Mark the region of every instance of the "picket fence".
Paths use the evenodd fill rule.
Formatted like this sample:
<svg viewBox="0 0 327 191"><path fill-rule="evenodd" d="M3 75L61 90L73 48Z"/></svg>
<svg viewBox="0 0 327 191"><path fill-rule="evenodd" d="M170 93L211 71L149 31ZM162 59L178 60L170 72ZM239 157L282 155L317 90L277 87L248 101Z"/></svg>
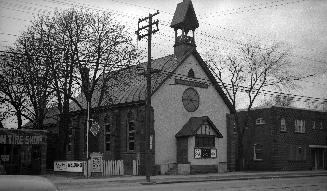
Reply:
<svg viewBox="0 0 327 191"><path fill-rule="evenodd" d="M117 160L113 161L102 161L102 174L103 176L116 175L124 175L124 165L123 160Z"/></svg>
<svg viewBox="0 0 327 191"><path fill-rule="evenodd" d="M103 176L116 176L125 175L124 167L124 163L123 160L101 160L96 162L98 163L94 163L94 161L90 160L88 160L88 166L85 161L83 167L83 169L84 175L89 177L93 174L91 173L98 173L102 175ZM138 169L139 163L135 162L137 161L135 159L133 162L133 169L132 171L133 175L138 175Z"/></svg>

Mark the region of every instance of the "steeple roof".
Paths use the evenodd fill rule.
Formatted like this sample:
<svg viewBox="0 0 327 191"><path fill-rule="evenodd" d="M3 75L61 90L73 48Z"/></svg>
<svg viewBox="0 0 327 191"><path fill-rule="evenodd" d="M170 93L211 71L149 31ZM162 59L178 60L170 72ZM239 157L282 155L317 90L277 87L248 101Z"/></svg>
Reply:
<svg viewBox="0 0 327 191"><path fill-rule="evenodd" d="M199 27L199 25L191 0L182 0L184 1L178 4L170 27L175 28L183 28L187 30L193 30Z"/></svg>

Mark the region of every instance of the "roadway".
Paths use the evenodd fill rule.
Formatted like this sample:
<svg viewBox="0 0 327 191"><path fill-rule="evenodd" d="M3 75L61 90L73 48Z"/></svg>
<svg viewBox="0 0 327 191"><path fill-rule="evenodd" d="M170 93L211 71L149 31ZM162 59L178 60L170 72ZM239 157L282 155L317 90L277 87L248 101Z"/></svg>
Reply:
<svg viewBox="0 0 327 191"><path fill-rule="evenodd" d="M312 177L304 177L282 178L257 179L243 180L224 180L214 181L196 182L174 183L162 184L144 185L139 183L105 182L101 182L85 184L72 184L58 185L58 189L66 191L120 191L124 190L129 191L167 191L171 190L186 191L214 191L218 190L227 191L239 191L243 190L250 191L262 191L267 190L272 191L276 190L291 191L327 191L327 176L316 176Z"/></svg>

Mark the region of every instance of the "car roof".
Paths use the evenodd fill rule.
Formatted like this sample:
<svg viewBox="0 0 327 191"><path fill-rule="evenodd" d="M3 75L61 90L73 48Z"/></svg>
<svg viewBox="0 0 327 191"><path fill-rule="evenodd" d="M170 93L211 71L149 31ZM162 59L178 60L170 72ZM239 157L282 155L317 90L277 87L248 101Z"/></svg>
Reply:
<svg viewBox="0 0 327 191"><path fill-rule="evenodd" d="M43 177L38 176L20 175L0 175L0 191L20 191L24 190L25 191L56 191L57 189L55 185L50 181L47 179Z"/></svg>

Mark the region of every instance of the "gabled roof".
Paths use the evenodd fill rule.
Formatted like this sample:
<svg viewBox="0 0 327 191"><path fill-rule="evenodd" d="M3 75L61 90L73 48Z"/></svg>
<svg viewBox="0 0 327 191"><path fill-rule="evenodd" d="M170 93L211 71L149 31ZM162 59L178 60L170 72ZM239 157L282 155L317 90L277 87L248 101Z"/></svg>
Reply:
<svg viewBox="0 0 327 191"><path fill-rule="evenodd" d="M137 73L137 66L133 66L128 69L120 70L115 73L117 79L110 79L108 83L108 87L105 94L102 102L100 106L116 105L121 104L126 104L133 103L141 101L145 101L146 95L146 79L144 76ZM161 72L152 75L152 95L156 92L167 79L174 75L179 66L183 63L185 59L189 57L190 55L194 55L195 57L213 85L231 112L233 107L225 94L217 82L206 64L202 59L198 52L194 48L190 48L186 54L178 58L174 55L170 55L160 58L153 60L152 64L152 68L161 70ZM92 108L98 107L98 101L100 97L100 92L96 90L93 95L92 102ZM80 95L77 99L84 109L86 108L86 103L84 95L80 94ZM72 102L71 106L71 111L81 110L76 104ZM141 63L140 66L146 69L146 63Z"/></svg>
<svg viewBox="0 0 327 191"><path fill-rule="evenodd" d="M199 25L191 0L182 0L184 1L178 4L176 9L174 15L171 25L172 28L184 28L189 30L193 30L199 27Z"/></svg>
<svg viewBox="0 0 327 191"><path fill-rule="evenodd" d="M142 101L145 101L146 95L146 78L142 75L137 72L137 66L132 66L132 67L114 72L115 79L111 77L107 83L108 87L104 95L103 100L100 106L115 105L120 104L124 104ZM180 63L174 55L169 55L164 57L159 58L152 61L152 68L157 69L163 71L163 72L152 74L152 92L154 93L174 70L177 68ZM92 99L92 107L98 107L98 103L100 98L100 91L95 89ZM83 108L86 108L86 101L83 94L81 94L76 98ZM73 101L71 104L71 111L79 110L80 109ZM146 68L146 62L139 65L137 65L143 68ZM101 79L99 83L101 85Z"/></svg>
<svg viewBox="0 0 327 191"><path fill-rule="evenodd" d="M212 129L216 132L216 136L219 138L223 138L222 134L219 131L207 115L202 117L191 117L189 120L183 127L175 136L176 138L181 137L187 137L196 135L199 128L206 122L207 122Z"/></svg>

